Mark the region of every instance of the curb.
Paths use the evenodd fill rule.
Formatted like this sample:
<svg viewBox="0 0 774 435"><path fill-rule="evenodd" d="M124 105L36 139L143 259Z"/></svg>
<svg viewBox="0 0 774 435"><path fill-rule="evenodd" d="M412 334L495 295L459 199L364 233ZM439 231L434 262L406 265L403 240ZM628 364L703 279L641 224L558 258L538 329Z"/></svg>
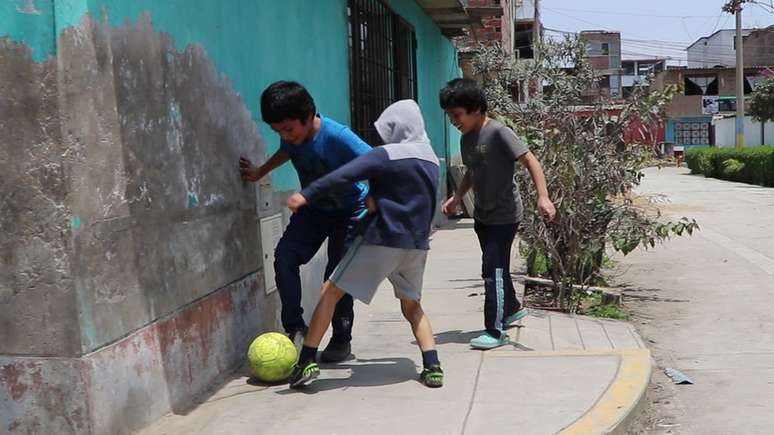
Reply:
<svg viewBox="0 0 774 435"><path fill-rule="evenodd" d="M650 351L646 349L629 349L598 353L601 355L618 355L620 359L618 370L615 378L592 408L587 411L583 416L559 432L563 435L580 434L624 434L629 426L639 413L644 405L646 392L650 381L652 370Z"/></svg>

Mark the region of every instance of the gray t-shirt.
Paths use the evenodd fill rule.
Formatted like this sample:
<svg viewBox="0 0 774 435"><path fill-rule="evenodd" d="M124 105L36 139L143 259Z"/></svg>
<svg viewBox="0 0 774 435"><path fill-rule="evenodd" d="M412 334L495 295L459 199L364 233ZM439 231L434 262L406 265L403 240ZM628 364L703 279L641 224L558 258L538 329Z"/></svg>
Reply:
<svg viewBox="0 0 774 435"><path fill-rule="evenodd" d="M461 141L461 152L463 161L472 177L475 200L474 218L484 224L511 224L520 222L523 215L523 206L514 175L516 160L530 150L509 127L491 118L481 130L463 135Z"/></svg>

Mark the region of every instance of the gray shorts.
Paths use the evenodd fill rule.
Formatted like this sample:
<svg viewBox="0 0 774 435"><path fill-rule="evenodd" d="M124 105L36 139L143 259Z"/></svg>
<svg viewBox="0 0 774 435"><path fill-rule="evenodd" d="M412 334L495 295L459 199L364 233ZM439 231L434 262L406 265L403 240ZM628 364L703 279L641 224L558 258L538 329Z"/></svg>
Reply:
<svg viewBox="0 0 774 435"><path fill-rule="evenodd" d="M332 274L330 280L340 289L367 304L371 302L379 286L386 277L393 286L395 295L398 299L420 300L424 273L427 257L427 250L412 249L404 249L368 244L358 237Z"/></svg>

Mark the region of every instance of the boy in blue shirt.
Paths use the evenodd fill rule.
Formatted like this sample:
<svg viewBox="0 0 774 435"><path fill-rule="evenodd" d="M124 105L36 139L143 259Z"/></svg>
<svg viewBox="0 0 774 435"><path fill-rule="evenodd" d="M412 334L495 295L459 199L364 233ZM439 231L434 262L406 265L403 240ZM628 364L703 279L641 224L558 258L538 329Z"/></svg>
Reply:
<svg viewBox="0 0 774 435"><path fill-rule="evenodd" d="M239 164L243 180L255 182L290 160L297 171L302 188L359 156L368 153L372 148L347 127L317 113L313 98L303 86L295 82L279 81L265 89L261 97L261 116L281 138L279 150L264 164L256 167L247 158L241 158ZM281 318L283 327L292 341L299 342L306 333L307 328L302 317L300 266L310 261L326 239L328 239L328 260L324 277L327 279L346 251L356 224L365 210L364 203L368 191L367 184L353 182L344 184L328 192L313 206L293 215L275 250L275 276L282 303ZM343 362L351 353L351 332L353 320L353 298L341 298L332 317L333 335L321 358L325 362Z"/></svg>
<svg viewBox="0 0 774 435"><path fill-rule="evenodd" d="M333 172L319 179L288 199L288 207L295 213L302 213L309 207L313 207L330 192L359 180L369 180L371 197L375 202L372 212L364 220L357 238L328 281L324 285L297 363L289 379L290 387L296 388L304 385L320 374L315 360L318 346L327 328L337 302L344 297L354 297L366 303L370 303L380 283L387 278L393 286L395 296L399 299L402 313L409 322L422 354L423 369L419 377L426 386L435 388L443 386L443 376L430 323L420 304L423 277L429 246L429 238L436 205L436 194L439 176L439 163L431 146L418 105L413 100L401 100L389 106L374 124L385 145L377 148Z"/></svg>

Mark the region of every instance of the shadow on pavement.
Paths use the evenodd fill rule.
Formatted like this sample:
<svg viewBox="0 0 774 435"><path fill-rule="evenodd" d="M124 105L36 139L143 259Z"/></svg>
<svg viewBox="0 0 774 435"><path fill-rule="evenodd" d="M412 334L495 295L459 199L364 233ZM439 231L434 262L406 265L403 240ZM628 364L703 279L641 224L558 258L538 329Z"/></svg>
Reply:
<svg viewBox="0 0 774 435"><path fill-rule="evenodd" d="M380 358L376 359L358 359L354 364L335 364L320 366L323 372L335 370L351 370L351 375L346 378L329 378L317 379L308 385L294 390L288 389L275 392L281 395L297 393L314 394L318 392L336 389L355 387L368 387L389 385L403 383L409 381L419 381L419 372L417 366L413 360L406 358Z"/></svg>

